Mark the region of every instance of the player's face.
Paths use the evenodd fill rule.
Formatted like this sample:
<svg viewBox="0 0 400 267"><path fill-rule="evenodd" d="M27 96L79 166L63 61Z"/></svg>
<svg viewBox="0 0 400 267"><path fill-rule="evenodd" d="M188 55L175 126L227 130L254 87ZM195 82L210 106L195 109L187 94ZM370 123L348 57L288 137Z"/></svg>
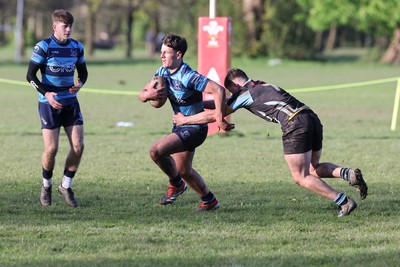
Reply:
<svg viewBox="0 0 400 267"><path fill-rule="evenodd" d="M178 69L182 61L181 52L177 51L176 51L172 48L169 47L163 44L161 48L161 52L160 57L162 62L162 66L169 69L173 72L174 70Z"/></svg>
<svg viewBox="0 0 400 267"><path fill-rule="evenodd" d="M232 94L234 94L240 90L244 85L243 79L235 78L233 80L232 78L232 82L235 83L227 89L229 90Z"/></svg>
<svg viewBox="0 0 400 267"><path fill-rule="evenodd" d="M54 36L61 42L63 43L67 42L68 39L70 39L70 36L72 32L72 25L63 23L64 22L57 21L53 23Z"/></svg>

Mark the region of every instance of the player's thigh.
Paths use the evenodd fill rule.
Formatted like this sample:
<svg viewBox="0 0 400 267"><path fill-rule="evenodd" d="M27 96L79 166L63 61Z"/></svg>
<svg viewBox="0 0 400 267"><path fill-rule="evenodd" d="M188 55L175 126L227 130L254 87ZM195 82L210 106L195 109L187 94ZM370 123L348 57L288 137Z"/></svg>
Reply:
<svg viewBox="0 0 400 267"><path fill-rule="evenodd" d="M52 129L44 129L46 128L42 129L42 136L44 144L45 150L52 151L56 152L58 148L59 140L60 128Z"/></svg>
<svg viewBox="0 0 400 267"><path fill-rule="evenodd" d="M74 125L66 127L65 126L65 131L68 137L71 146L76 147L82 148L84 145L84 126L82 125Z"/></svg>
<svg viewBox="0 0 400 267"><path fill-rule="evenodd" d="M312 151L311 150L309 151L304 153L292 154L285 154L285 159L290 170L293 178L298 177L304 177L308 175L309 173L309 168L311 160Z"/></svg>
<svg viewBox="0 0 400 267"><path fill-rule="evenodd" d="M170 155L179 152L183 151L183 145L181 139L174 133L172 133L156 141L152 146L150 150L150 154L151 153L159 155Z"/></svg>
<svg viewBox="0 0 400 267"><path fill-rule="evenodd" d="M314 171L317 167L319 164L320 159L322 154L322 149L321 149L317 151L312 151L310 166L310 171Z"/></svg>

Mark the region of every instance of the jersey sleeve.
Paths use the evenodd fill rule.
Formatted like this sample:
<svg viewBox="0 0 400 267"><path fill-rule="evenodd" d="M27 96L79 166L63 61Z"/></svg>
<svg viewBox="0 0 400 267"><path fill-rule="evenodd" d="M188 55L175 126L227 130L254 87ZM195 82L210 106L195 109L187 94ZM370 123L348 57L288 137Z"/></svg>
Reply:
<svg viewBox="0 0 400 267"><path fill-rule="evenodd" d="M248 108L254 101L249 91L247 91L239 95L234 95L228 100L227 105L228 106L230 111L233 112L239 109L240 108Z"/></svg>
<svg viewBox="0 0 400 267"><path fill-rule="evenodd" d="M210 80L206 77L197 72L198 71L190 70L192 71L188 71L183 75L182 79L182 83L184 84L186 88L202 92L204 92L205 89L207 84L209 81Z"/></svg>
<svg viewBox="0 0 400 267"><path fill-rule="evenodd" d="M83 46L79 41L78 44L79 52L76 64L79 65L83 64L85 63L84 54L84 50Z"/></svg>
<svg viewBox="0 0 400 267"><path fill-rule="evenodd" d="M42 41L38 43L37 43L33 49L32 55L30 61L35 64L38 65L40 65L45 62L47 55L47 50L48 46L46 42Z"/></svg>

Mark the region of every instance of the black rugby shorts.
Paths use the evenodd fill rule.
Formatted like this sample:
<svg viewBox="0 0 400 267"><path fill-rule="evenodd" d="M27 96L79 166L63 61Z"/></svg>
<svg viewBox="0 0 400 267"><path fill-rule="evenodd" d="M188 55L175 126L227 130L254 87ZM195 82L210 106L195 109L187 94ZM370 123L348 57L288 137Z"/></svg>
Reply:
<svg viewBox="0 0 400 267"><path fill-rule="evenodd" d="M284 154L298 154L307 152L311 150L315 151L319 151L322 147L323 135L323 127L318 117L315 113L310 110L306 110L301 112L288 121L287 125L283 129L283 133L282 137Z"/></svg>

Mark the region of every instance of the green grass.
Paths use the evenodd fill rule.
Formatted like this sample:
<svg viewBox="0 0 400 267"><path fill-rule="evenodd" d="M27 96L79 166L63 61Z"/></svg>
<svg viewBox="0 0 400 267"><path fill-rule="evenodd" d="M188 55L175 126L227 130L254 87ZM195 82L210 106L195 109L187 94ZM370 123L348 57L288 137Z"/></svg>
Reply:
<svg viewBox="0 0 400 267"><path fill-rule="evenodd" d="M360 200L354 189L339 179L327 181L335 188L346 193L359 203L359 207L348 217L336 218L336 205L294 185L283 158L279 125L266 123L242 109L231 117L237 128L227 135L212 135L197 150L193 166L204 178L221 203L221 208L215 212L196 214L194 210L198 204L198 196L190 189L171 206L160 206L157 201L166 191L167 179L151 160L147 152L153 142L171 130L171 109L167 106L157 110L140 102L133 96L80 92L79 96L85 120L85 153L74 183L74 189L80 205L77 209L68 208L54 191L53 204L50 208L41 208L38 200L41 181L40 156L43 148L37 112L37 94L31 87L1 83L0 88L0 174L0 266L399 266L400 235L398 197L400 172L398 167L399 130L389 131L396 83L308 93L294 94L318 113L324 125L325 134L323 160L346 166L356 166L361 168L370 188L370 194L364 202ZM256 79L265 79L289 89L356 82L394 77L398 76L398 69L385 66L360 64L289 62L273 67L267 66L267 60L234 59L233 66L241 66ZM111 64L101 60L89 62L89 78L86 88L139 91L158 66L160 62L136 59L118 64L117 57ZM26 65L0 63L0 78L25 81ZM68 140L62 134L56 164L54 182L60 182ZM118 121L134 122L134 127L115 127Z"/></svg>

